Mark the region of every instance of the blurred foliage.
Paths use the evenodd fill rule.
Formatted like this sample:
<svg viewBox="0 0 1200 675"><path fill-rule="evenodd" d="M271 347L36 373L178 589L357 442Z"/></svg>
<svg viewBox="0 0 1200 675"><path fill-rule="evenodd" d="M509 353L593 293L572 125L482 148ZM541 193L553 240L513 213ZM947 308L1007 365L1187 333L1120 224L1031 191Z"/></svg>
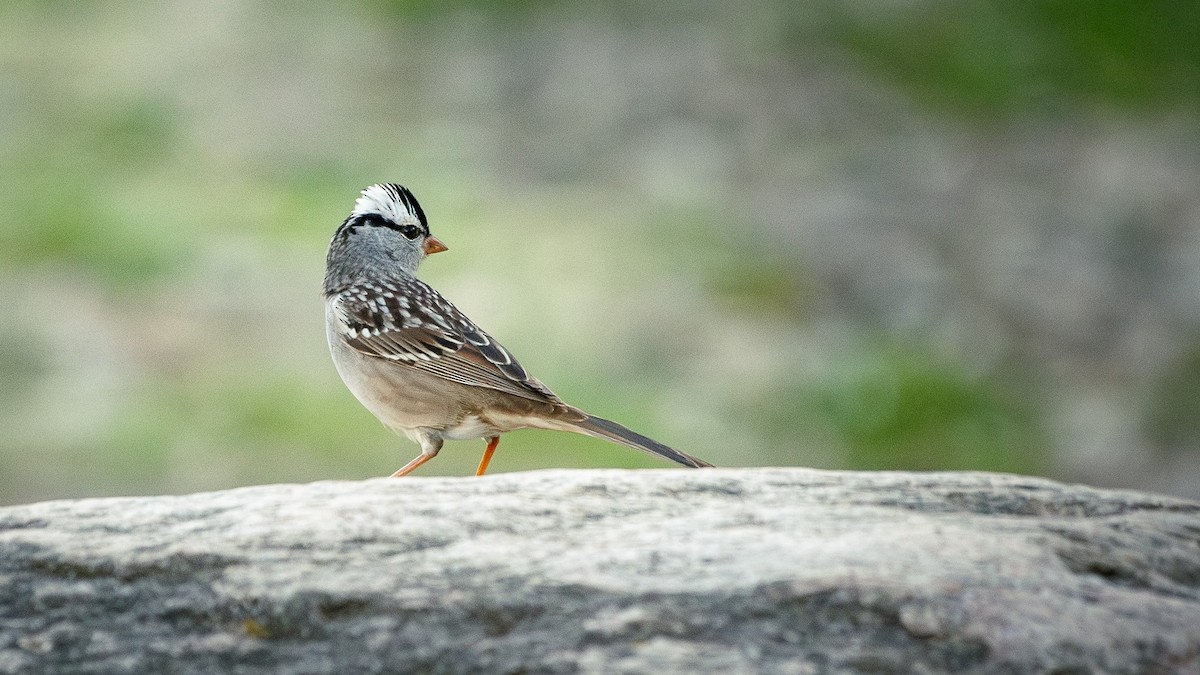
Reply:
<svg viewBox="0 0 1200 675"><path fill-rule="evenodd" d="M1104 0L1083 3L1066 0L1040 0L1029 2L940 1L897 3L836 3L832 13L834 34L864 62L934 106L972 117L993 117L1029 111L1061 115L1060 106L1080 107L1100 103L1143 110L1181 105L1195 107L1200 88L1200 14L1189 0Z"/></svg>
<svg viewBox="0 0 1200 675"><path fill-rule="evenodd" d="M1200 451L1200 446L1197 442L1200 437L1200 346L1197 346L1174 361L1159 378L1150 398L1147 410L1146 423L1148 436L1162 451Z"/></svg>
<svg viewBox="0 0 1200 675"><path fill-rule="evenodd" d="M834 216L865 200L859 188L820 180L840 168L879 178L887 170L876 154L892 118L861 103L899 93L969 127L1029 116L1070 118L1071 110L1166 111L1195 107L1200 88L1200 15L1189 2L763 2L759 3L366 0L341 5L238 2L220 5L12 2L0 6L0 276L12 310L0 325L0 503L69 495L194 490L257 482L384 475L409 459L417 448L381 426L341 387L325 352L318 291L325 244L362 185L385 179L410 183L452 252L427 265L424 274L570 402L724 465L778 464L873 469L981 469L1038 473L1054 470L1048 415L1031 383L1006 380L1004 359L980 365L944 351L931 331L873 340L883 322L860 321L841 306L858 278L880 273L849 255L833 279L801 251L805 236L764 226L764 212L813 231L842 225ZM665 466L624 448L562 433L517 432L502 441L494 471L560 466ZM1175 363L1156 384L1146 433L1163 448L1197 448L1200 356ZM473 469L483 443L455 442L422 473L463 475ZM891 184L883 226L854 245L888 247L891 211L909 206ZM1139 229L1116 247L1139 269L1155 261ZM817 214L800 213L786 200L800 194ZM874 308L896 303L884 280Z"/></svg>
<svg viewBox="0 0 1200 675"><path fill-rule="evenodd" d="M843 466L871 470L981 470L1041 474L1051 468L1048 439L1031 402L1020 400L1013 383L999 382L993 378L968 375L952 362L933 356L927 349L906 345L879 343L854 348L839 356L829 355L820 373L798 372L772 387L762 398L749 399L742 416L784 448L802 439L801 451L773 457L777 463L816 466ZM841 449L830 458L829 447Z"/></svg>
<svg viewBox="0 0 1200 675"><path fill-rule="evenodd" d="M953 366L917 350L895 347L863 353L812 394L815 417L830 424L845 442L851 466L872 469L930 470L982 470L1040 474L1048 468L1045 435L1036 427L1037 413L1028 403L1023 404L998 384L966 376Z"/></svg>
<svg viewBox="0 0 1200 675"><path fill-rule="evenodd" d="M524 17L537 10L564 4L562 0L451 0L447 1L429 0L362 0L361 4L373 10L377 16L393 20L418 18L423 19L436 18L464 10L486 11L492 16L500 18L507 17Z"/></svg>
<svg viewBox="0 0 1200 675"><path fill-rule="evenodd" d="M11 405L22 396L28 394L40 380L46 376L50 370L50 365L29 331L6 331L0 334L0 370L5 386L0 387L0 402Z"/></svg>

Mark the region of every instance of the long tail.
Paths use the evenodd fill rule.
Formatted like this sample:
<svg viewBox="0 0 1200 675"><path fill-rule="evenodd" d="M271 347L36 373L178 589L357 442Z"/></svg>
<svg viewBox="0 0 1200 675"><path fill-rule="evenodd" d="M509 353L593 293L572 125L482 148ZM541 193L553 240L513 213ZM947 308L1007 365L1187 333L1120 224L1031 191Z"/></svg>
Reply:
<svg viewBox="0 0 1200 675"><path fill-rule="evenodd" d="M695 468L714 466L703 460L671 448L609 420L589 415L584 421L571 423L571 430L619 443L646 453L668 459L682 465Z"/></svg>

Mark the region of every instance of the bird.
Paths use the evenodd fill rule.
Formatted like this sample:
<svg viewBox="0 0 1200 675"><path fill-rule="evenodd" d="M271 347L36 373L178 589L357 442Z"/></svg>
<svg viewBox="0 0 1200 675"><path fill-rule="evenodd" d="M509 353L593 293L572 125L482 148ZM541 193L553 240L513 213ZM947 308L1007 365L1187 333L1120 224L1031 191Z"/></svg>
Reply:
<svg viewBox="0 0 1200 675"><path fill-rule="evenodd" d="M439 454L445 440L486 439L487 443L475 475L484 476L503 433L527 427L572 432L612 441L693 468L713 466L707 462L565 403L538 379L529 374L513 355L439 293L416 276L418 266L426 257L449 249L431 233L424 211L410 190L396 183L380 183L363 189L350 214L334 232L328 249L323 287L327 338L335 367L350 392L385 426L419 444L420 454L392 474L394 478L408 475Z"/></svg>

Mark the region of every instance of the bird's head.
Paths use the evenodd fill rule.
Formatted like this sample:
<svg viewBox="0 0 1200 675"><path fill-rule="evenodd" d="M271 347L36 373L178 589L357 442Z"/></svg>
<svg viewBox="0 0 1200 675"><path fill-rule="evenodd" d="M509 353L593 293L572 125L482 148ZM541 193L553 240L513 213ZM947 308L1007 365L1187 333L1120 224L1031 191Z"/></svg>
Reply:
<svg viewBox="0 0 1200 675"><path fill-rule="evenodd" d="M393 183L371 185L362 191L351 213L334 234L327 258L327 273L338 267L343 272L353 272L358 265L382 271L396 267L414 276L419 263L428 255L447 250L446 246L430 233L426 217L417 200L407 188Z"/></svg>

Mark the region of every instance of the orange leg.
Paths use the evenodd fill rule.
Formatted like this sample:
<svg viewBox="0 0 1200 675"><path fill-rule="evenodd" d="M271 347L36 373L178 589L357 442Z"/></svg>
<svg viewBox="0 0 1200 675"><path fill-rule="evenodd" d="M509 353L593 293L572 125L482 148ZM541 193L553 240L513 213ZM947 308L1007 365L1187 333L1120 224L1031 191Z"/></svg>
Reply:
<svg viewBox="0 0 1200 675"><path fill-rule="evenodd" d="M406 476L414 471L419 467L434 457L436 455L422 453L391 475L391 477L401 477Z"/></svg>
<svg viewBox="0 0 1200 675"><path fill-rule="evenodd" d="M476 476L482 476L486 471L494 453L499 441L499 436L492 436L489 440L483 456L479 464L476 472Z"/></svg>

